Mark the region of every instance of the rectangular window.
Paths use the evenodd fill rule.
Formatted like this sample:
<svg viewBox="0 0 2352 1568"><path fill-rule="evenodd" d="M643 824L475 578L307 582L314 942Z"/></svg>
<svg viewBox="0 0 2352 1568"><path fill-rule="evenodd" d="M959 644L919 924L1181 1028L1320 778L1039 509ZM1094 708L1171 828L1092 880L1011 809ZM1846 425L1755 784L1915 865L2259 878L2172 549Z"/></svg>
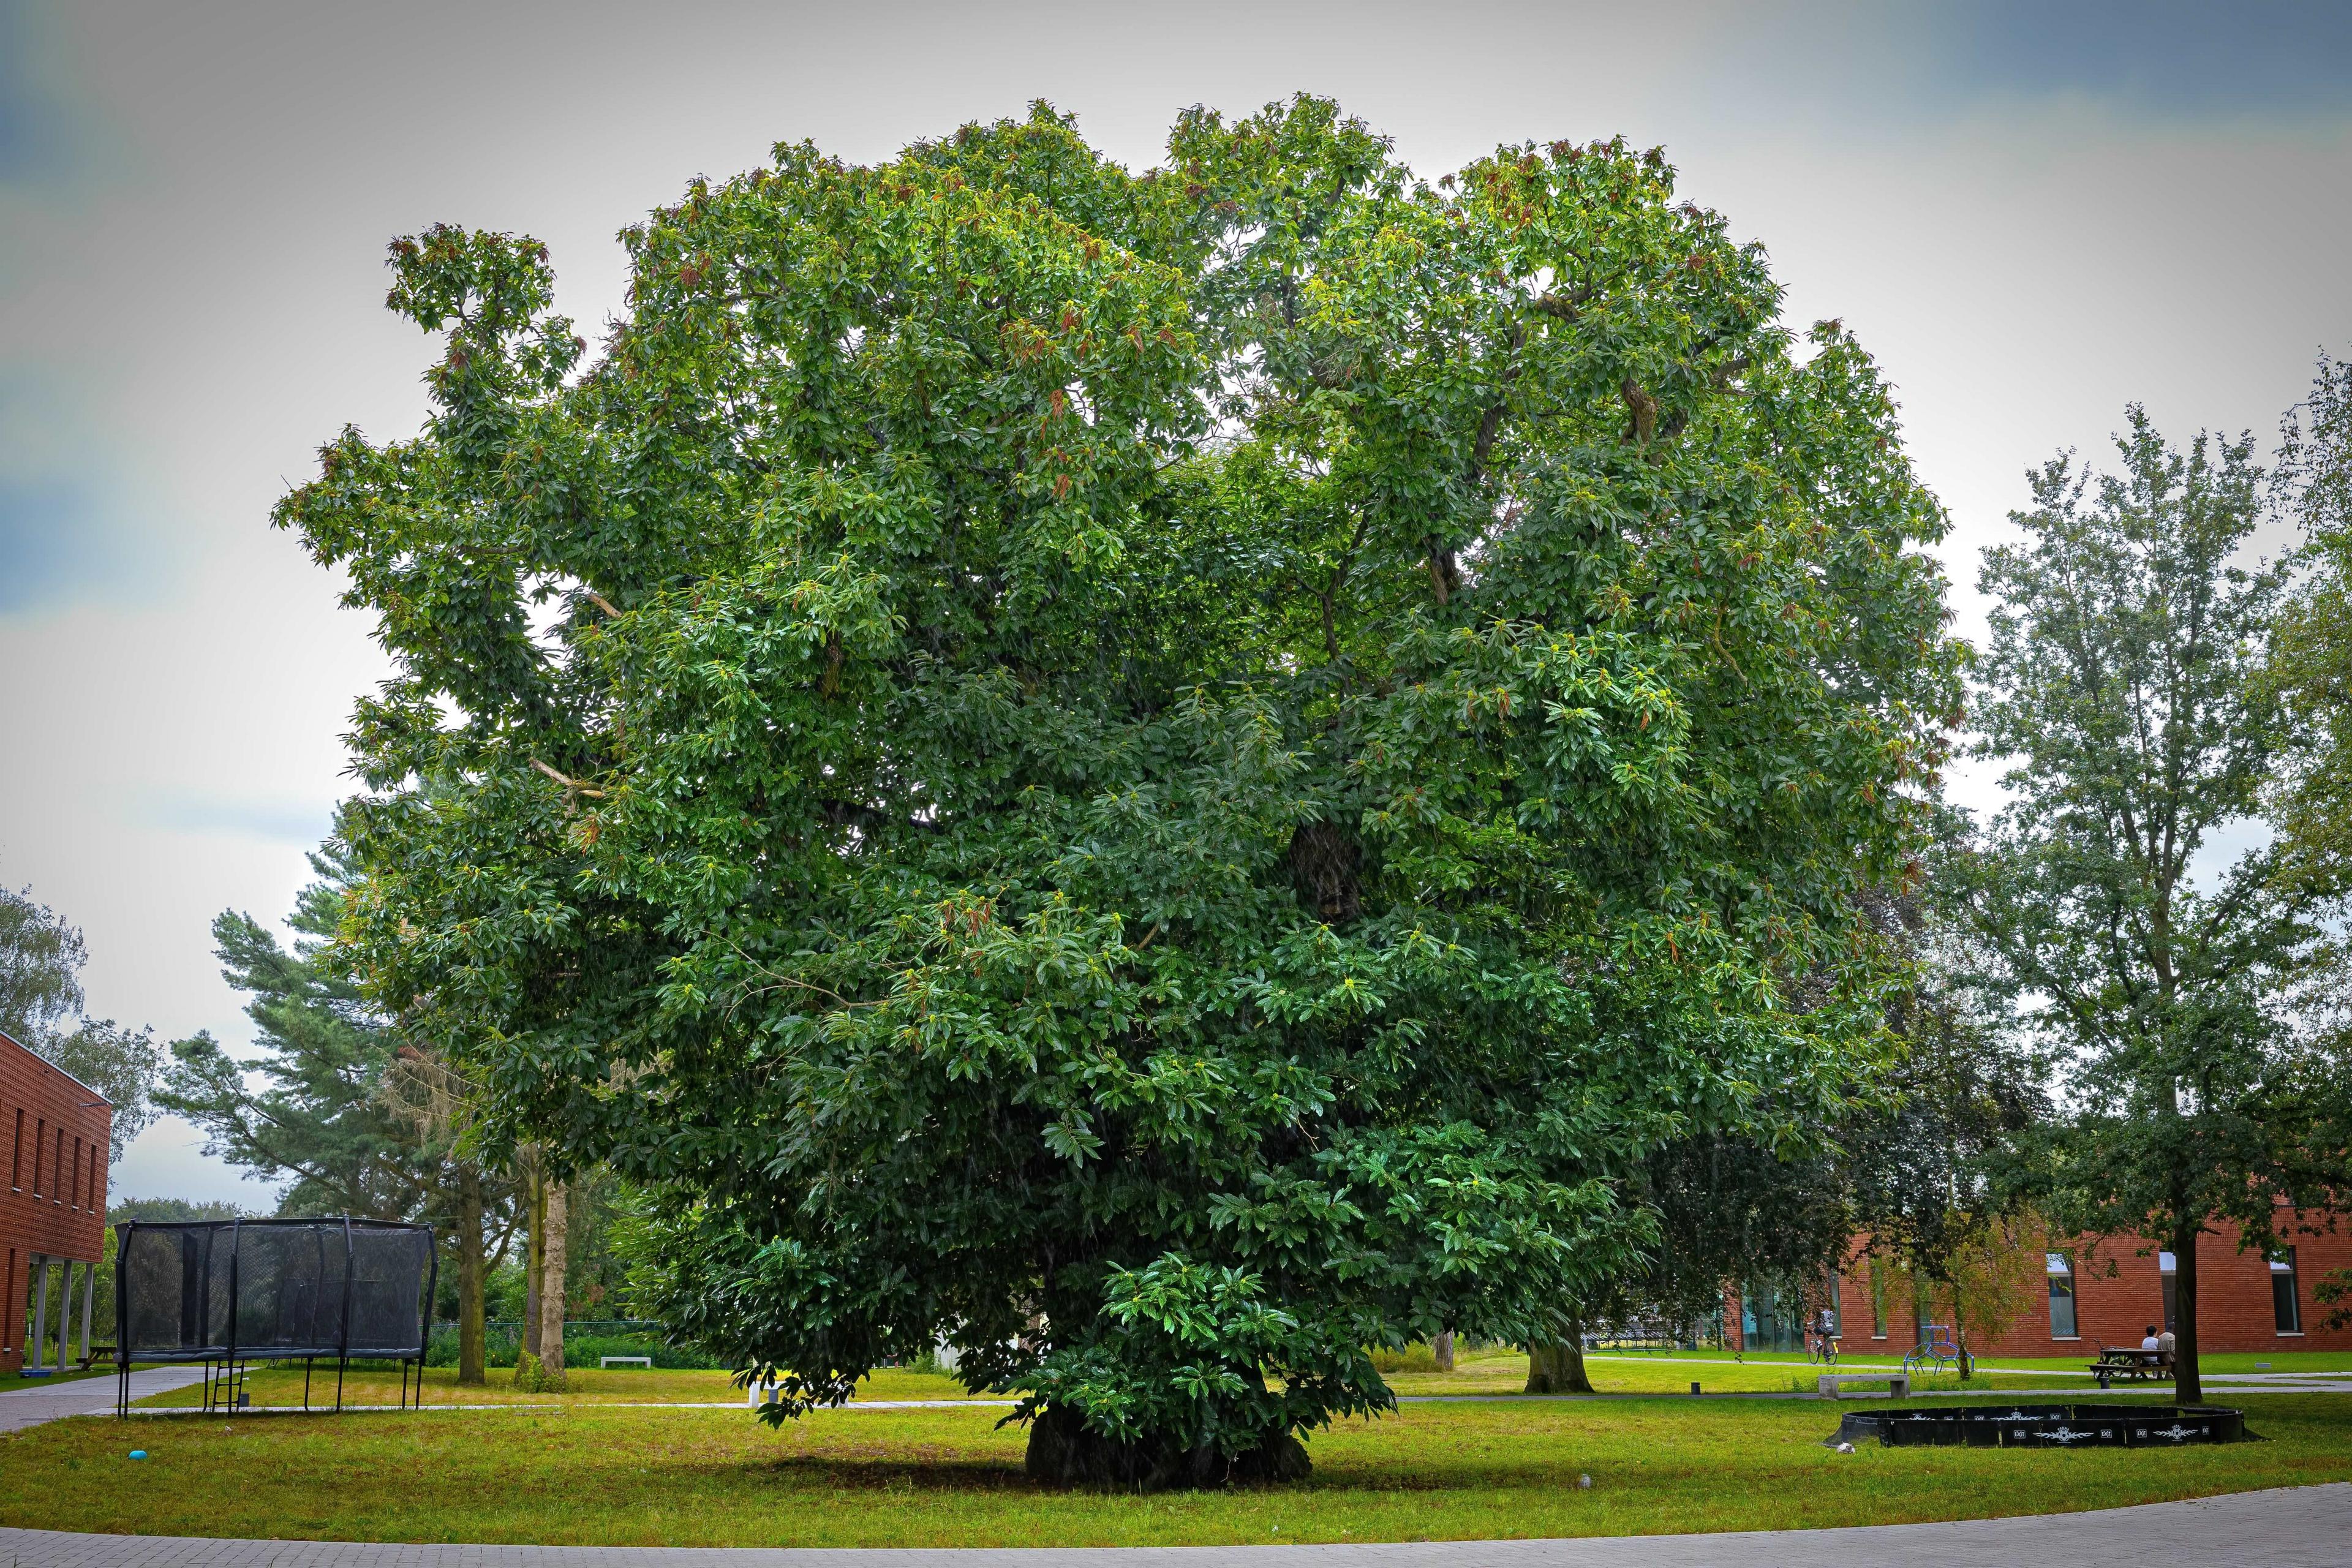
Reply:
<svg viewBox="0 0 2352 1568"><path fill-rule="evenodd" d="M1886 1292L1885 1272L1882 1264L1874 1259L1870 1273L1870 1283L1873 1316L1873 1338L1884 1340L1887 1337Z"/></svg>
<svg viewBox="0 0 2352 1568"><path fill-rule="evenodd" d="M2165 1333L2178 1332L2177 1300L2177 1258L2170 1250L2159 1251L2159 1263L2161 1285L2162 1320Z"/></svg>
<svg viewBox="0 0 2352 1568"><path fill-rule="evenodd" d="M2061 1252L2047 1252L2045 1256L2045 1272L2047 1276L2051 1332L2053 1339L2078 1338L2074 1279L2068 1258Z"/></svg>
<svg viewBox="0 0 2352 1568"><path fill-rule="evenodd" d="M22 1173L25 1112L21 1108L16 1111L14 1135L12 1141L12 1168L11 1184L12 1189L22 1189Z"/></svg>
<svg viewBox="0 0 2352 1568"><path fill-rule="evenodd" d="M94 1212L103 1213L101 1170L100 1156L100 1146L93 1144L89 1151L89 1178L88 1189L88 1207Z"/></svg>
<svg viewBox="0 0 2352 1568"><path fill-rule="evenodd" d="M2283 1334L2301 1334L2296 1268L2296 1248L2289 1246L2277 1249L2272 1256L2269 1265L2273 1302L2276 1332Z"/></svg>
<svg viewBox="0 0 2352 1568"><path fill-rule="evenodd" d="M37 1118L33 1152L31 1191L36 1199L41 1195L42 1186L41 1181L42 1163L47 1142L46 1118Z"/></svg>
<svg viewBox="0 0 2352 1568"><path fill-rule="evenodd" d="M68 1176L66 1165L66 1130L61 1126L56 1135L55 1158L51 1165L51 1200L54 1205L62 1205L64 1201L63 1188Z"/></svg>
<svg viewBox="0 0 2352 1568"><path fill-rule="evenodd" d="M72 1207L78 1210L81 1205L81 1180L83 1166L81 1140L77 1136L73 1142L72 1179L70 1185Z"/></svg>

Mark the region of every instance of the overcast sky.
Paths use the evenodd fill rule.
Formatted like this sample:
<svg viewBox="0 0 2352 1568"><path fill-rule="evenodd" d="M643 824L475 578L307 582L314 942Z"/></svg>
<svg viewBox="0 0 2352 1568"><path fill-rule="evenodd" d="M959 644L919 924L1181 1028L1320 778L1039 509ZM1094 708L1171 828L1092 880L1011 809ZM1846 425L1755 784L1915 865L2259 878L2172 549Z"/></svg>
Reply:
<svg viewBox="0 0 2352 1568"><path fill-rule="evenodd" d="M1992 4L1979 6L1159 5L125 5L0 4L0 883L30 889L86 929L92 1010L176 1037L203 1027L239 1044L251 1033L210 952L208 922L224 907L282 917L345 781L341 734L353 697L383 671L369 631L266 513L345 422L381 440L418 426L426 342L383 310L384 242L437 221L534 234L551 247L562 309L590 326L619 309L624 264L614 233L701 174L723 178L803 138L859 162L1046 97L1131 167L1156 163L1176 111L1196 102L1239 113L1301 89L1336 97L1433 177L1506 142L1614 135L1665 146L1685 192L1769 247L1795 325L1834 315L1856 328L1898 386L1914 455L1957 522L1948 554L1964 629L1977 626L1974 558L2024 498L2023 469L2065 446L2100 457L2127 400L2143 400L2164 428L2273 431L2322 350L2352 350L2352 5ZM134 1143L113 1190L270 1202L168 1122Z"/></svg>

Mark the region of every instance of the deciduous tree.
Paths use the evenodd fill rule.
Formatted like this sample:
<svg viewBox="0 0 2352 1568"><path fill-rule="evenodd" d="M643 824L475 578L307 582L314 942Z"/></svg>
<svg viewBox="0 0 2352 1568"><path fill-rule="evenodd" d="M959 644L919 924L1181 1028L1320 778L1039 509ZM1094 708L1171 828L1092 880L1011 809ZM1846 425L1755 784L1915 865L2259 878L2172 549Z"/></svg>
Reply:
<svg viewBox="0 0 2352 1568"><path fill-rule="evenodd" d="M155 1118L150 1099L163 1056L149 1029L133 1030L81 1015L85 998L79 975L89 956L82 932L25 890L13 892L0 887L0 1030L105 1096L111 1107L110 1162L119 1162L128 1142Z"/></svg>
<svg viewBox="0 0 2352 1568"><path fill-rule="evenodd" d="M547 253L531 240L442 227L394 245L392 306L442 339L425 431L381 447L347 431L278 514L377 616L396 675L359 708L354 740L372 795L351 818L365 879L344 925L378 998L465 1056L511 1142L539 1141L556 1177L602 1160L648 1192L656 1307L746 1371L783 1370L780 1420L947 1336L971 1386L1018 1391L1038 1475L1146 1485L1303 1470L1302 1433L1391 1403L1366 1350L1457 1331L1522 1342L1559 1332L1562 1303L1642 1263L1657 1237L1634 1178L1666 1140L1750 1126L1760 1096L1825 1112L1883 1042L1881 948L1852 895L1906 877L1957 691L1932 541L1944 520L1905 461L1886 387L1836 323L1793 340L1761 251L1675 194L1664 158L1615 142L1514 146L1429 184L1328 103L1304 99L1236 122L1188 113L1157 171L1123 171L1047 108L861 168L789 144L768 168L688 191L629 231L629 310L593 360L551 305Z"/></svg>
<svg viewBox="0 0 2352 1568"><path fill-rule="evenodd" d="M2315 893L2281 878L2274 845L2229 852L2232 834L2256 814L2284 740L2282 713L2259 679L2283 584L2281 568L2242 560L2262 509L2250 443L2199 438L2176 450L2134 406L2114 474L2093 474L2064 455L2032 474L2034 506L2012 516L2025 541L1987 552L1980 585L1995 603L1976 712L1986 756L2010 761L2007 804L1957 868L1977 928L1997 954L2007 990L2051 1047L2074 1110L2042 1138L2042 1194L2055 1221L2103 1234L2156 1237L2175 1253L2179 1394L2200 1399L2196 1238L2220 1221L2234 1221L2252 1248L2272 1243L2274 1204L2325 1196L2312 1141L2314 1101L2286 999L2317 946Z"/></svg>

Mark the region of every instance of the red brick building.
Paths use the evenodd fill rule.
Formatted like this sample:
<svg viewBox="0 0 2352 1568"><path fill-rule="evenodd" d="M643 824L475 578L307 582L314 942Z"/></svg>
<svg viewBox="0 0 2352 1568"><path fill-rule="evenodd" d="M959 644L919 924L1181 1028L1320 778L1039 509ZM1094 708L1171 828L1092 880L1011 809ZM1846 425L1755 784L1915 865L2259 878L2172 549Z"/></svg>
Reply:
<svg viewBox="0 0 2352 1568"><path fill-rule="evenodd" d="M102 1249L111 1108L102 1095L0 1032L0 1158L7 1161L8 1182L0 1197L0 1300L14 1304L0 1310L0 1375L13 1375L26 1367L57 1367L65 1358L70 1321L78 1310L83 1351L90 1344L89 1304Z"/></svg>
<svg viewBox="0 0 2352 1568"><path fill-rule="evenodd" d="M2352 1328L2326 1329L2328 1308L2314 1300L2313 1286L2332 1272L2352 1268L2352 1216L2301 1215L2283 1208L2275 1224L2283 1244L2272 1256L2239 1251L2235 1226L2200 1237L2197 1258L2200 1352L2251 1352L2352 1349ZM2148 1325L2175 1331L2172 1255L2155 1243L2119 1238L2080 1240L2043 1256L2042 1288L2000 1334L1970 1346L1981 1357L2091 1357L2103 1346L2138 1346ZM1845 1355L1903 1354L1918 1342L1921 1317L1897 1278L1860 1258L1835 1281L1840 1342ZM1730 1343L1761 1349L1801 1349L1804 1305L1760 1289L1727 1302L1726 1334ZM2297 1234L2309 1226L2320 1234Z"/></svg>

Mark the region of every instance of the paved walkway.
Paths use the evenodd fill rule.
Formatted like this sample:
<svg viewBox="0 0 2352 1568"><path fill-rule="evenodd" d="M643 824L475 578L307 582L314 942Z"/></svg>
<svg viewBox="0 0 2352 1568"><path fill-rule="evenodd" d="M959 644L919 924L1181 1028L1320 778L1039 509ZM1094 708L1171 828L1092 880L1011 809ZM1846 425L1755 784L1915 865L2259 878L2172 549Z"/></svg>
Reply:
<svg viewBox="0 0 2352 1568"><path fill-rule="evenodd" d="M1816 1531L1559 1540L1337 1545L1106 1549L788 1550L389 1544L89 1535L0 1529L0 1554L19 1568L2006 1568L2046 1563L2077 1568L2129 1568L2174 1563L2231 1568L2340 1568L2352 1563L2352 1484L2338 1484L2065 1515Z"/></svg>
<svg viewBox="0 0 2352 1568"><path fill-rule="evenodd" d="M116 1407L118 1378L110 1375L57 1383L29 1379L23 1386L0 1391L0 1436L61 1417L80 1415L110 1415ZM159 1394L200 1382L202 1368L191 1366L171 1366L135 1370L131 1379L133 1399Z"/></svg>

